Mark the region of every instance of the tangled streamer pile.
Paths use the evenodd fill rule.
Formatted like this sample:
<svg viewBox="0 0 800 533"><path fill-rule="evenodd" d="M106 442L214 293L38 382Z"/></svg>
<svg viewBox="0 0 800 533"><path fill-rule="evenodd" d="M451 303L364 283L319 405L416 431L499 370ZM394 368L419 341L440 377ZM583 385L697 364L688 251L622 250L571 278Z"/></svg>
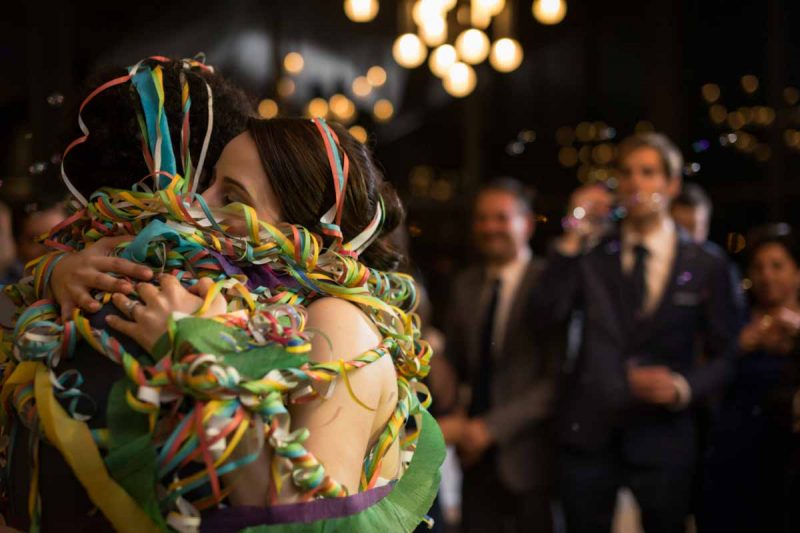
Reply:
<svg viewBox="0 0 800 533"><path fill-rule="evenodd" d="M220 480L255 460L263 446L272 450L271 500L275 502L283 483L292 483L306 500L346 496L345 488L325 473L325 467L303 446L309 435L308 429L292 429L288 405L315 399L335 381L347 388L354 402L367 409L350 386L348 374L388 355L396 367L399 398L394 414L364 461L360 490L377 487L382 458L393 443L399 442L407 465L416 447L420 418L431 399L420 381L429 371L431 349L420 337L414 281L407 275L376 271L358 261L358 254L374 239L383 217L380 206L370 227L346 244L339 229L348 164L335 136L322 119L314 119L328 151L336 189L336 203L322 219L323 236L291 224L272 225L258 219L253 208L239 203L213 210L194 192L207 141L196 169L188 152L188 91L184 85L184 126L181 137L181 164L187 179L178 174L165 126L160 68L138 63L128 74L98 89L133 80L140 89L149 83L155 105L142 116L143 148L152 173L130 190L100 189L86 199L77 192L72 214L43 240L53 250L29 265L32 276L3 290L19 306L12 331L3 332L2 347L4 430L18 420L36 435L31 444L33 466L29 511L34 527L39 517L37 446L42 438L58 449L95 502L115 527L130 530L197 530L201 511L220 505L233 486ZM131 235L133 239L117 246L114 254L149 266L154 272L173 274L187 287L206 277L215 282L195 316L174 316L152 356L130 354L118 340L93 325L78 309L65 321L48 294L49 277L60 259L94 244L102 237ZM306 306L321 297L336 297L357 305L375 324L383 337L380 345L352 360L335 359L318 365L307 360L312 332L305 330ZM123 368L125 377L113 385L106 409L108 428L90 430L87 424L98 407L82 389L83 376L76 370L59 371L59 363L73 357L80 341ZM221 293L228 302L227 314L201 319L213 299ZM256 435L256 451L242 456L236 448L249 435ZM230 221L245 219L247 235L232 234ZM90 134L81 120L84 136L68 147L67 152ZM187 61L186 72L207 67ZM111 294L98 292L95 298L108 303Z"/></svg>

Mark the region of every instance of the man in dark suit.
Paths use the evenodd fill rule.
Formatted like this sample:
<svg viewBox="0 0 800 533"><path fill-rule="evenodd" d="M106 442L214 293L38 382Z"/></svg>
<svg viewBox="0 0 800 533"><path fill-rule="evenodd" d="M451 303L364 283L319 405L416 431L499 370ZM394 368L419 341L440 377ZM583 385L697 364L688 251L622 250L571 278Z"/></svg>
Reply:
<svg viewBox="0 0 800 533"><path fill-rule="evenodd" d="M580 312L580 345L564 367L558 403L557 434L561 445L559 483L569 533L610 531L618 488L628 486L639 503L644 529L648 532L684 532L697 453L695 408L729 379L730 364L736 350L737 314L726 260L694 243L669 217L669 201L680 191L682 159L674 145L661 134L645 134L626 139L620 146L618 182L620 207L627 215L617 227L607 228L613 200L605 189L599 186L585 187L573 194L564 236L556 244L532 300L540 325L562 321Z"/></svg>
<svg viewBox="0 0 800 533"><path fill-rule="evenodd" d="M456 370L462 389L470 392L462 403L465 413L440 420L445 433L458 448L463 470L462 526L465 532L483 532L498 528L504 531L534 531L546 533L552 529L550 477L551 455L550 423L555 376L554 352L543 349L541 340L531 330L529 297L543 264L532 257L529 243L536 226L531 200L519 182L506 178L494 181L481 190L475 202L473 217L473 235L482 263L461 273L452 287L446 351Z"/></svg>

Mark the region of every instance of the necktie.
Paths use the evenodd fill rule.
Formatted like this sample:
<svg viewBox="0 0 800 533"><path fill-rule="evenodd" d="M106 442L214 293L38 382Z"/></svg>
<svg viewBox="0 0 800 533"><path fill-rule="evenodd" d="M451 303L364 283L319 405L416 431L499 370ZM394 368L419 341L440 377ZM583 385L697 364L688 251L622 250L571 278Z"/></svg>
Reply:
<svg viewBox="0 0 800 533"><path fill-rule="evenodd" d="M501 285L500 279L496 279L491 282L491 293L489 303L485 311L481 332L478 372L473 381L472 399L469 411L471 417L479 415L489 410L490 406L490 394L492 367L492 350L495 319Z"/></svg>
<svg viewBox="0 0 800 533"><path fill-rule="evenodd" d="M630 279L633 292L633 303L636 318L641 318L647 294L646 277L646 259L649 252L645 246L638 244L633 249L635 260L633 268L630 274Z"/></svg>

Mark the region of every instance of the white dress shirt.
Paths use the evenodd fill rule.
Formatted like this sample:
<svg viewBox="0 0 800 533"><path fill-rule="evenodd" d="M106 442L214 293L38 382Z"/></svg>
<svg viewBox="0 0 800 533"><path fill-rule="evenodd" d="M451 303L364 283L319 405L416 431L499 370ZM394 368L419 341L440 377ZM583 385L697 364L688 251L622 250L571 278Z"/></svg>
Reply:
<svg viewBox="0 0 800 533"><path fill-rule="evenodd" d="M644 297L643 310L646 315L650 315L655 312L661 302L670 279L675 259L677 233L674 221L665 215L657 228L643 236L633 231L629 226L623 225L621 229L622 244L621 255L622 272L629 275L634 267L635 259L634 247L641 244L647 251L644 261L645 285L646 293ZM691 389L686 379L680 374L673 372L673 380L678 396L673 408L682 409L689 404L691 397Z"/></svg>
<svg viewBox="0 0 800 533"><path fill-rule="evenodd" d="M499 267L489 267L487 273L487 280L500 279L501 285L494 320L492 339L492 353L497 354L501 351L511 311L517 291L532 257L531 248L525 247L514 260Z"/></svg>
<svg viewBox="0 0 800 533"><path fill-rule="evenodd" d="M654 230L643 236L633 232L630 227L623 225L622 230L622 239L621 260L623 272L627 275L632 271L635 261L634 246L641 245L648 250L644 261L645 265L645 284L646 292L643 304L643 312L648 315L655 311L660 302L668 283L673 266L675 257L677 234L674 223L670 217L663 217L659 226Z"/></svg>

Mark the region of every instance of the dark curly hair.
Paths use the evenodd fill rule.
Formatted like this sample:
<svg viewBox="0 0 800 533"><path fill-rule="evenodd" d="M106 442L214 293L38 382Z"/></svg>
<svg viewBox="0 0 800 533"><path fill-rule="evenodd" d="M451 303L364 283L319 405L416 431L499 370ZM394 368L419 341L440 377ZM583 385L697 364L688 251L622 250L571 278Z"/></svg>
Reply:
<svg viewBox="0 0 800 533"><path fill-rule="evenodd" d="M309 119L289 118L277 118L268 120L250 119L248 129L257 146L263 166L277 197L285 221L303 226L320 234L320 218L335 202L333 179L324 143L315 125ZM361 259L367 266L385 271L395 271L403 258L387 237L403 220L404 210L394 188L386 181L367 147L356 139L340 124L328 123L339 139L340 148L348 155L350 163L341 227L345 241L352 239L368 225L374 217L379 201L383 198L385 215L384 223L378 238L362 253Z"/></svg>
<svg viewBox="0 0 800 533"><path fill-rule="evenodd" d="M795 234L792 227L785 223L774 223L760 226L753 229L749 232L746 240L747 244L748 252L747 256L748 264L751 264L760 250L765 246L771 244L775 244L781 246L792 259L796 265L800 266L800 251Z"/></svg>
<svg viewBox="0 0 800 533"><path fill-rule="evenodd" d="M137 120L137 111L141 105L133 83L125 83L107 89L97 95L82 112L83 119L90 132L87 142L75 147L65 158L64 167L70 180L81 193L87 196L100 187L129 188L149 173L142 154L140 129ZM190 150L194 164L198 161L208 122L208 100L205 82L210 86L213 97L213 128L200 185L208 184L210 172L227 143L246 129L248 117L254 114L252 101L238 88L219 74L194 70L186 75L191 99L190 122ZM181 159L179 143L182 115L180 75L183 69L179 60L164 62L150 62L162 65L165 107L177 162ZM76 103L80 103L95 89L107 81L126 74L126 70L120 67L108 67L97 71L89 78L83 96ZM82 134L77 126L78 106L71 111L66 142L70 142Z"/></svg>

